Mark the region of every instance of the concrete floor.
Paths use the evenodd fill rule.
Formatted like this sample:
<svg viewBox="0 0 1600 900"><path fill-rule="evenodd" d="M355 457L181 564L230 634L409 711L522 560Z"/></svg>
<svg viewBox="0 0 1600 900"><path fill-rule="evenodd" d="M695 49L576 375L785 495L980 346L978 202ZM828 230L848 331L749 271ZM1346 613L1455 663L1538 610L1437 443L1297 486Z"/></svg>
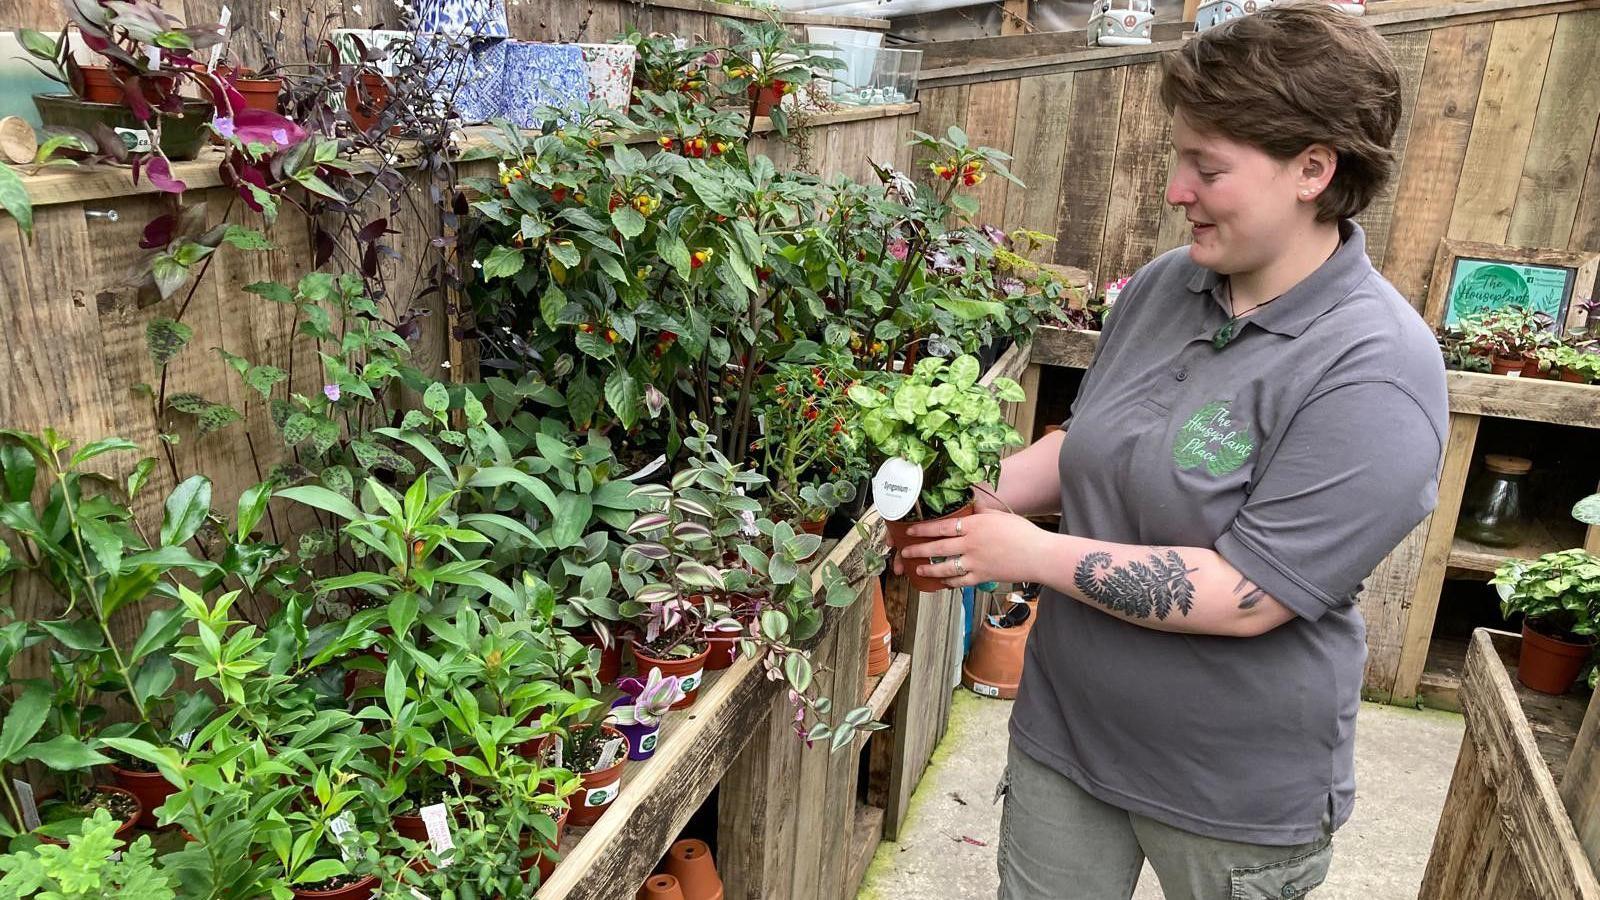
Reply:
<svg viewBox="0 0 1600 900"><path fill-rule="evenodd" d="M1312 894L1318 900L1407 900L1416 897L1463 732L1459 715L1364 704L1357 723L1357 805L1351 820L1335 834L1335 854L1328 882ZM858 900L991 900L996 896L995 852L1001 809L990 801L1004 765L1009 702L985 699L959 688L953 704L950 727L912 801L906 830L899 842L881 844L864 881ZM1146 865L1134 900L1159 900L1163 896L1153 872Z"/></svg>

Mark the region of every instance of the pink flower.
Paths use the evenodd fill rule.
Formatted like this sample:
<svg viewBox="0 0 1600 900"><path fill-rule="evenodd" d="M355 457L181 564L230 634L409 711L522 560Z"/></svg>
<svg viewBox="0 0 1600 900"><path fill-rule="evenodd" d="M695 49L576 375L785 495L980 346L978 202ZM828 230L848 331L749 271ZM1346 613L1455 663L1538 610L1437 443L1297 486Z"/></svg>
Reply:
<svg viewBox="0 0 1600 900"><path fill-rule="evenodd" d="M905 260L909 252L909 242L903 239L897 238L890 243L889 247L889 251L892 257L899 261Z"/></svg>
<svg viewBox="0 0 1600 900"><path fill-rule="evenodd" d="M337 384L325 384L323 390L324 395L332 402L337 402L341 399L342 393L340 386Z"/></svg>

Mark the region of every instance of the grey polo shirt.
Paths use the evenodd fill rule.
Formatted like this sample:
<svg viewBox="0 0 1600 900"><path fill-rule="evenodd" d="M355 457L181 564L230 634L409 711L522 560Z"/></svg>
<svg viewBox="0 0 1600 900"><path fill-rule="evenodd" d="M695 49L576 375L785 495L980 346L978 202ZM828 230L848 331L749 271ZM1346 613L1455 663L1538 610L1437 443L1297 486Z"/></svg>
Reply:
<svg viewBox="0 0 1600 900"><path fill-rule="evenodd" d="M1369 262L1360 226L1345 221L1341 248L1311 276L1244 322L1232 342L1219 352L1211 338L1228 319L1220 276L1195 265L1182 247L1140 269L1122 292L1073 406L1060 459L1063 533L1116 543L1211 548L1297 616L1261 637L1239 638L1166 633L1122 621L1091 605L1047 591L1030 637L1010 731L1019 748L1106 802L1186 830L1224 839L1271 845L1307 844L1348 818L1354 801L1354 728L1365 659L1365 628L1354 601L1364 578L1433 507L1447 423L1447 397L1441 353L1421 318Z"/></svg>

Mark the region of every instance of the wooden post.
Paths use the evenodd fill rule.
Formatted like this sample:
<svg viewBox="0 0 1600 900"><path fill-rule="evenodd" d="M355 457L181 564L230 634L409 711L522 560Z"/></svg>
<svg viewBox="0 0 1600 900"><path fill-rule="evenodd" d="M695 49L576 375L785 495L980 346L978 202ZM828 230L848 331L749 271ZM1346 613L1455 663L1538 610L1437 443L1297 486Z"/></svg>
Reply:
<svg viewBox="0 0 1600 900"><path fill-rule="evenodd" d="M1195 22L1197 15L1197 11L1199 4L1199 0L1184 0L1182 14L1182 21L1186 23L1191 23Z"/></svg>
<svg viewBox="0 0 1600 900"><path fill-rule="evenodd" d="M1596 692L1591 699L1567 764L1560 788L1560 795L1584 851L1592 866L1600 868L1600 692Z"/></svg>
<svg viewBox="0 0 1600 900"><path fill-rule="evenodd" d="M1005 0L1002 13L1001 35L1007 35L1033 33L1034 29L1029 20L1029 6L1030 0Z"/></svg>

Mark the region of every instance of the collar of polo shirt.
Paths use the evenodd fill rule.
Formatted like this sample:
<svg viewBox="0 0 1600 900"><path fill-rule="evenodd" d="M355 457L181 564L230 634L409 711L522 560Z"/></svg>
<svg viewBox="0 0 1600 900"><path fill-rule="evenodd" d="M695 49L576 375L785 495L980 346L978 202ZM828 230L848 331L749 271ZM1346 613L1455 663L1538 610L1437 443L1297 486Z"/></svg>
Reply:
<svg viewBox="0 0 1600 900"><path fill-rule="evenodd" d="M1276 300L1241 319L1241 325L1252 324L1267 331L1290 337L1299 337L1313 321L1336 306L1356 288L1373 269L1365 251L1365 236L1361 226L1350 220L1340 222L1341 245L1327 262ZM1187 289L1196 294L1209 294L1226 316L1232 316L1222 286L1222 276L1212 270L1201 268L1190 279Z"/></svg>

